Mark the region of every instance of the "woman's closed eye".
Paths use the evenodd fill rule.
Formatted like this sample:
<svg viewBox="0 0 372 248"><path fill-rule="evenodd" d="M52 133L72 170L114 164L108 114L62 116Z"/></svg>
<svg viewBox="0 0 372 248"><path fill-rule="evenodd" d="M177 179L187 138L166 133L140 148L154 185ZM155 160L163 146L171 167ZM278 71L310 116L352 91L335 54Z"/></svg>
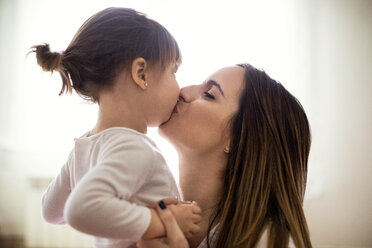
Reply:
<svg viewBox="0 0 372 248"><path fill-rule="evenodd" d="M213 100L216 98L208 92L206 91L205 90L204 95L205 97Z"/></svg>

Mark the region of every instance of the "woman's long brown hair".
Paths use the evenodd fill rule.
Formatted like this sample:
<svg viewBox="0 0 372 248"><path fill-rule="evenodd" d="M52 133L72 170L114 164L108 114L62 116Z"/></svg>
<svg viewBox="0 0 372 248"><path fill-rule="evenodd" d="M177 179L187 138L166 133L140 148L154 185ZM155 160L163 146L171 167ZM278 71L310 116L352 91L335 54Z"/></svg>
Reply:
<svg viewBox="0 0 372 248"><path fill-rule="evenodd" d="M303 209L303 202L306 184L307 172L307 164L311 141L310 129L307 117L299 101L292 95L279 83L269 77L266 73L247 64L240 64L245 71L244 86L240 98L238 111L233 117L230 123L231 135L230 151L224 177L224 191L208 231L216 221L220 223L213 247L224 248L249 247L256 247L264 231L268 227L268 248L281 248L288 247L290 236L297 248L304 248L311 247L308 228Z"/></svg>

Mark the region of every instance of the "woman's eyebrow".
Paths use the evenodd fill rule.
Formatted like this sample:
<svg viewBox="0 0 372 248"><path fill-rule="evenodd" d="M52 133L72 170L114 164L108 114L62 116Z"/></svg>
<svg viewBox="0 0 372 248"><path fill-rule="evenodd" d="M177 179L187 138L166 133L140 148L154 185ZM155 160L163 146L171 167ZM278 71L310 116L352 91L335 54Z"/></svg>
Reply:
<svg viewBox="0 0 372 248"><path fill-rule="evenodd" d="M220 85L220 83L219 85L216 81L212 80L208 80L207 83L209 85L215 86L219 89L220 93L224 96L224 93Z"/></svg>

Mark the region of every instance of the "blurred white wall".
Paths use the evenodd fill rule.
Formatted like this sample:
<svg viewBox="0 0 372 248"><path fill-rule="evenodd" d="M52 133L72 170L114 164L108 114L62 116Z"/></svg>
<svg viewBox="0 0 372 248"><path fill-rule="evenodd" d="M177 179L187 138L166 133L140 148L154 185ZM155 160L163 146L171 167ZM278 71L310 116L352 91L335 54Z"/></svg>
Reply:
<svg viewBox="0 0 372 248"><path fill-rule="evenodd" d="M310 166L316 166L316 172L311 176L322 178L322 183L320 195L305 204L307 214L312 236L314 243L335 247L372 247L372 188L371 184L372 168L372 100L371 96L372 90L372 1L353 1L349 0L333 1L317 1L307 1L307 11L310 18L309 27L311 33L308 39L310 43L309 56L309 73L307 81L311 86L309 94L311 98L311 106L310 119L312 127L313 137Z"/></svg>
<svg viewBox="0 0 372 248"><path fill-rule="evenodd" d="M306 195L305 208L314 247L372 247L372 189L369 178L372 174L372 98L368 96L372 91L372 0L330 0L188 1L155 0L139 1L104 1L0 0L0 234L26 236L26 244L35 244L39 238L47 248L52 244L46 237L32 236L39 230L49 228L35 223L42 223L38 199L44 180L56 175L73 144L73 138L92 128L96 117L96 106L85 103L76 96L57 97L60 87L59 76L41 72L33 55L25 57L30 46L42 42L49 42L52 49L59 51L65 48L80 25L92 14L106 7L113 6L132 7L147 14L165 26L177 38L185 61L176 76L181 86L200 82L214 71L225 65L248 62L267 71L273 78L277 79L303 103L312 127L313 139L309 168L309 181ZM173 148L157 135L152 128L149 133L165 152L174 174L177 178L177 157ZM65 236L75 240L75 235L63 230ZM76 246L75 241L71 241L66 247ZM85 237L81 237L81 244L87 245Z"/></svg>

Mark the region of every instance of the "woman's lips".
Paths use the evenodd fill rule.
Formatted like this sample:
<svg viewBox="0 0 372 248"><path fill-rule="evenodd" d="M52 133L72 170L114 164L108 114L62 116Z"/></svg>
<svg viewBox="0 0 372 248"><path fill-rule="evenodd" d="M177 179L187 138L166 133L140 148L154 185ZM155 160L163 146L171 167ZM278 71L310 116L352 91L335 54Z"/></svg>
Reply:
<svg viewBox="0 0 372 248"><path fill-rule="evenodd" d="M174 113L172 114L178 113L178 109L177 104L174 108L172 113Z"/></svg>
<svg viewBox="0 0 372 248"><path fill-rule="evenodd" d="M174 114L177 114L179 109L178 110L178 105L179 101L178 101L173 110L170 116L169 115L169 119L161 124L161 126L165 124L170 120L171 120Z"/></svg>
<svg viewBox="0 0 372 248"><path fill-rule="evenodd" d="M180 102L179 100L178 100L173 110L172 114L180 112L179 111L179 110L178 106Z"/></svg>

